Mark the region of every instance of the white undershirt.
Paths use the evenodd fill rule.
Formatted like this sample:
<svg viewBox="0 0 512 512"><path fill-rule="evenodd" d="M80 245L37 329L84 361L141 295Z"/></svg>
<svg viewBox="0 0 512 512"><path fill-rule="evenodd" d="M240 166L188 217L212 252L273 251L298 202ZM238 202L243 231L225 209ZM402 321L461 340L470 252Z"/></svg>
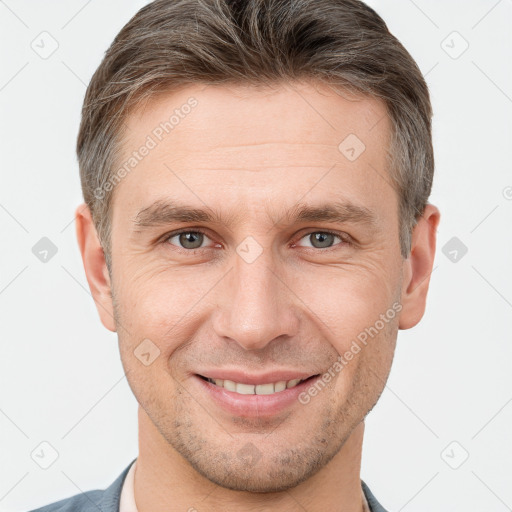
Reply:
<svg viewBox="0 0 512 512"><path fill-rule="evenodd" d="M120 512L138 512L137 509L134 496L134 477L136 462L138 461L134 461L130 468L124 481L120 498Z"/></svg>
<svg viewBox="0 0 512 512"><path fill-rule="evenodd" d="M120 512L138 512L137 509L134 496L134 475L135 471L136 461L135 461L130 468L126 477L124 481L120 498ZM362 492L364 509L364 512L370 512L370 511L364 492Z"/></svg>

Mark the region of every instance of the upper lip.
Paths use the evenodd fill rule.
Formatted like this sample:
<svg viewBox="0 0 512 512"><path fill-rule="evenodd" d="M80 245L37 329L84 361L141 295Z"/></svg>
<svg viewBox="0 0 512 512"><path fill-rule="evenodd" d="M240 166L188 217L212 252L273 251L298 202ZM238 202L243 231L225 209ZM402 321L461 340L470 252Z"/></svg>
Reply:
<svg viewBox="0 0 512 512"><path fill-rule="evenodd" d="M197 374L203 377L214 379L230 380L239 383L252 385L273 383L281 381L287 381L295 379L299 379L304 380L317 374L313 372L305 372L294 370L276 370L258 374L254 373L244 372L239 370L219 369L209 370L199 371Z"/></svg>

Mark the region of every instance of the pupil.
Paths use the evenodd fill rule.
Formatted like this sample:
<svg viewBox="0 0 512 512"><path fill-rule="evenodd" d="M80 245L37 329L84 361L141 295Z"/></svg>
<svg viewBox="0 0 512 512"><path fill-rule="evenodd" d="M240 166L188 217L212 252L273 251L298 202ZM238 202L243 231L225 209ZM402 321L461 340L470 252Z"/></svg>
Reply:
<svg viewBox="0 0 512 512"><path fill-rule="evenodd" d="M313 241L312 246L317 247L324 248L330 245L331 240L329 239L333 237L333 235L329 233L325 233L319 232L321 233L316 233L312 235L313 237ZM318 243L321 245L316 245ZM327 243L325 243L326 241L327 239Z"/></svg>
<svg viewBox="0 0 512 512"><path fill-rule="evenodd" d="M202 240L201 241L202 234L195 232L189 232L187 233L182 233L180 236L180 242L184 248L194 249L200 247ZM196 242L199 240L199 243Z"/></svg>

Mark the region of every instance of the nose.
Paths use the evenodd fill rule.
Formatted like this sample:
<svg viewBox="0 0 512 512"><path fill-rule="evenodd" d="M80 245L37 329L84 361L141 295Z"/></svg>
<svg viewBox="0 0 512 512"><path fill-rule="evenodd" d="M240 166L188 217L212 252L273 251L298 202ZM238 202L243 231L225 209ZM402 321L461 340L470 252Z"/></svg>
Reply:
<svg viewBox="0 0 512 512"><path fill-rule="evenodd" d="M285 338L297 335L299 327L299 319L298 310L295 305L298 301L281 276L277 272L268 248L255 261L248 263L236 254L233 267L224 280L222 286L219 290L219 306L214 321L214 328L218 336L233 340L246 350L256 350L265 348L268 344L277 338L281 337Z"/></svg>

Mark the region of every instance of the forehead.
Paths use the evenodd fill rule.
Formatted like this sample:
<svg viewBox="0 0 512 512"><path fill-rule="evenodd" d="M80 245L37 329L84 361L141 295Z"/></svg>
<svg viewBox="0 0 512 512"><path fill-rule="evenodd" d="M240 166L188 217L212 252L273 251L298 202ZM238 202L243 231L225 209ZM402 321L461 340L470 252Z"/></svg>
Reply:
<svg viewBox="0 0 512 512"><path fill-rule="evenodd" d="M140 104L126 119L124 135L116 168L125 167L124 177L114 188L114 198L119 194L135 208L147 206L178 186L194 200L194 191L203 194L213 198L219 191L231 191L239 200L237 204L244 204L244 195L249 189L253 198L260 192L269 200L280 191L302 194L307 187L320 180L322 193L338 187L342 196L356 193L382 199L382 189L390 188L390 180L386 178L390 133L390 124L385 105L381 100L367 96L354 96L325 84L309 82L279 84L259 88L243 85L188 85L172 92L163 92ZM388 198L391 190L384 190ZM326 172L335 167L336 172Z"/></svg>
<svg viewBox="0 0 512 512"><path fill-rule="evenodd" d="M350 134L356 135L369 151L387 149L389 136L389 120L384 102L377 98L365 95L356 95L330 85L310 81L306 82L285 82L271 86L227 85L208 85L200 84L184 86L173 92L162 92L140 103L126 118L123 147L129 150L139 142L143 136L150 135L160 146L173 145L173 151L191 157L197 153L225 146L243 146L247 147L261 144L284 143L311 144L310 150L314 150L314 145L320 145L319 152L323 154L329 145L333 155L338 156L339 144Z"/></svg>

